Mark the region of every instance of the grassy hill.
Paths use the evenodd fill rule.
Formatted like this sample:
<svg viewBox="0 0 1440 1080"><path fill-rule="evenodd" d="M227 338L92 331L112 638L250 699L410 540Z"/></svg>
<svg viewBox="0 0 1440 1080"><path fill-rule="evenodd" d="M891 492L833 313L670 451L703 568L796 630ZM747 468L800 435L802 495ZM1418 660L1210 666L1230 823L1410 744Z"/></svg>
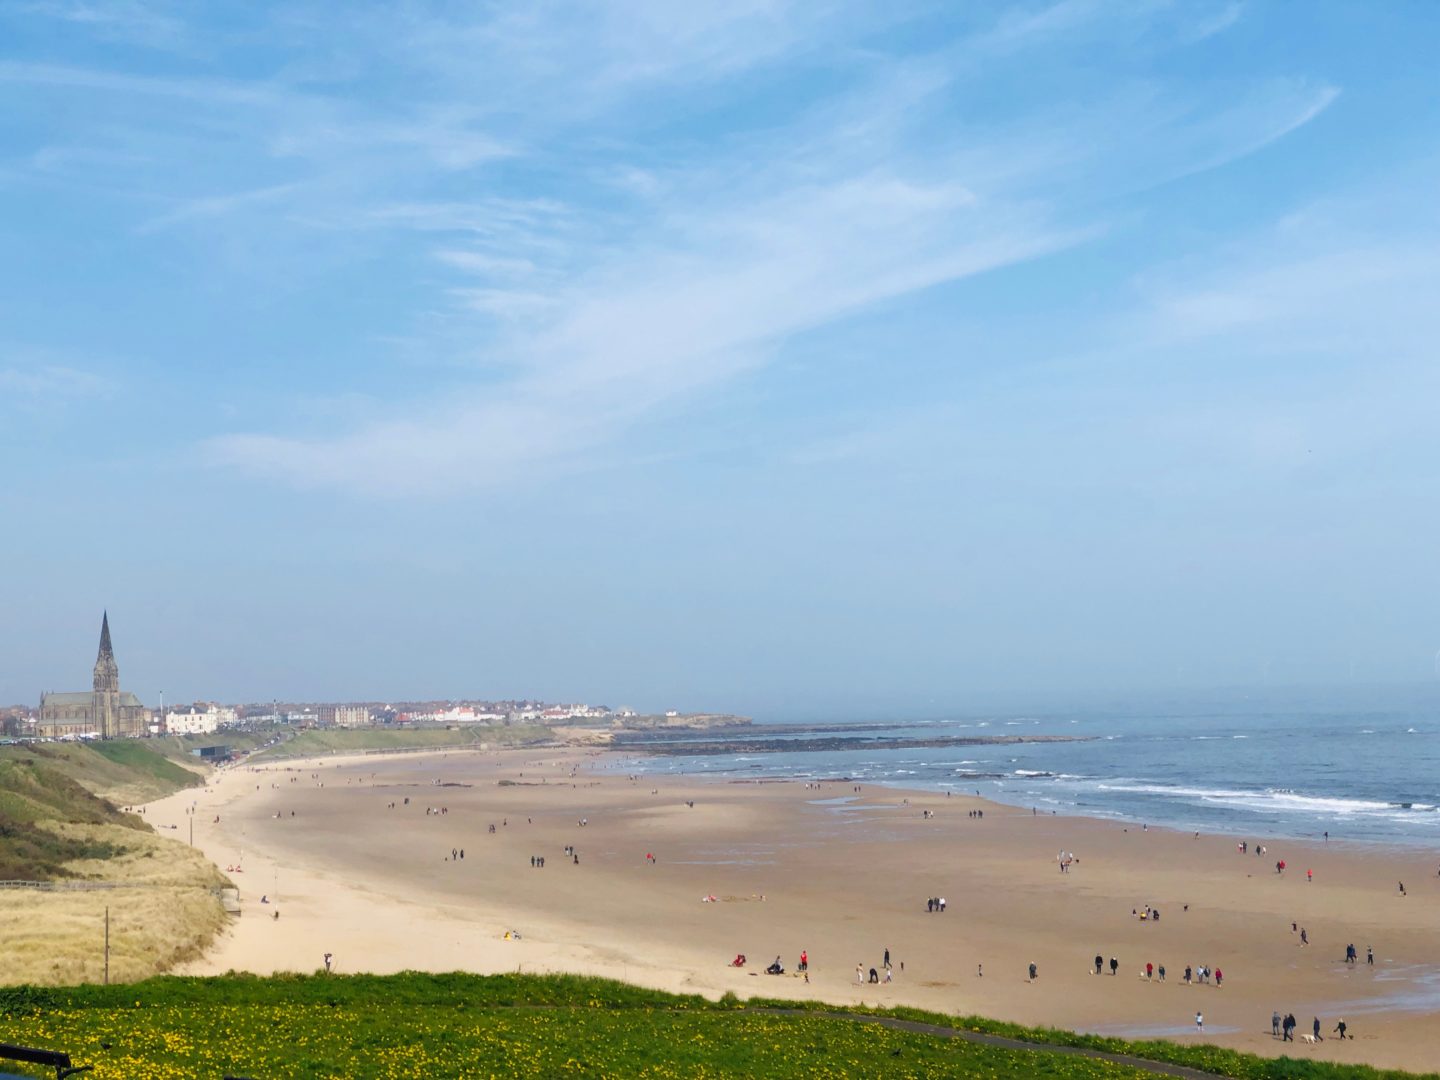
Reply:
<svg viewBox="0 0 1440 1080"><path fill-rule="evenodd" d="M375 728L303 730L284 742L256 754L253 760L306 757L326 754L371 751L478 747L481 743L493 746L509 746L545 741L552 737L550 729L540 725L515 725L511 726L477 726L455 729L438 728L407 730Z"/></svg>
<svg viewBox="0 0 1440 1080"><path fill-rule="evenodd" d="M151 748L148 740L97 741L36 743L0 747L0 762L32 762L53 774L64 776L95 795L121 806L153 800L185 787L203 784L203 776L168 759Z"/></svg>
<svg viewBox="0 0 1440 1080"><path fill-rule="evenodd" d="M52 880L75 875L66 866L70 861L111 857L124 851L123 833L147 828L139 819L120 813L67 776L33 759L0 760L0 880ZM56 823L115 826L122 832L118 838L82 839L64 836L44 826Z"/></svg>
<svg viewBox="0 0 1440 1080"><path fill-rule="evenodd" d="M268 728L260 730L238 729L226 729L216 733L201 735L163 735L141 740L138 744L190 770L201 769L191 751L201 747L222 744L230 747L232 752L239 753L255 749L275 737L274 729Z"/></svg>
<svg viewBox="0 0 1440 1080"><path fill-rule="evenodd" d="M877 1011L862 1019L827 1007L668 995L603 980L566 976L405 975L161 978L127 986L0 990L0 1039L67 1051L78 1064L94 1064L96 1080L145 1077L157 1080L232 1075L279 1078L399 1077L871 1077L902 1078L983 1076L992 1080L1150 1080L1144 1061L1116 1061L1059 1052L1062 1045L1179 1064L1239 1080L1377 1080L1408 1074L1287 1059L1267 1059L1206 1046L1114 1040L1016 1028L983 1020ZM1034 1043L999 1045L973 1041L977 1030Z"/></svg>
<svg viewBox="0 0 1440 1080"><path fill-rule="evenodd" d="M142 979L196 954L221 927L225 917L212 890L227 882L199 852L175 840L155 835L142 816L123 812L96 791L128 801L151 798L202 782L200 777L157 754L138 741L54 743L0 747L0 880L53 883L51 889L15 888L0 890L0 938L6 963L0 966L0 982L73 982L100 978L105 969L95 943L101 939L106 907L112 908L110 972L115 979ZM79 890L69 886L99 883L107 888Z"/></svg>

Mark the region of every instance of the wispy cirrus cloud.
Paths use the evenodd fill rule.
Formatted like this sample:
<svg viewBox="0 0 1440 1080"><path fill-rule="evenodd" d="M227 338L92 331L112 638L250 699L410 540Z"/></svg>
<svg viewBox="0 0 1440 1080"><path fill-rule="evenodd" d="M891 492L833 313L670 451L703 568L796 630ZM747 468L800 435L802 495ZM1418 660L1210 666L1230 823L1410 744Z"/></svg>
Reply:
<svg viewBox="0 0 1440 1080"><path fill-rule="evenodd" d="M0 368L0 404L7 402L25 407L36 407L65 400L107 397L115 391L114 381L90 371L53 363L35 363Z"/></svg>
<svg viewBox="0 0 1440 1080"><path fill-rule="evenodd" d="M988 217L963 186L920 187L886 176L872 176L831 186L798 190L730 218L706 218L673 227L694 234L694 247L618 256L537 301L521 335L500 340L494 350L515 359L522 373L510 383L407 407L414 417L380 422L341 438L308 439L259 435L226 436L210 443L215 459L306 486L331 486L383 494L448 492L508 482L525 473L582 466L588 452L658 409L670 408L759 364L784 339L892 298L1053 251L1084 238L1041 219Z"/></svg>
<svg viewBox="0 0 1440 1080"><path fill-rule="evenodd" d="M1161 3L1126 8L1069 0L945 27L933 49L887 51L882 32L934 14L762 1L705 11L648 1L580 10L546 3L470 14L414 7L362 13L341 29L302 6L286 13L282 33L309 46L261 79L144 74L18 62L0 63L0 79L31 91L121 102L94 133L135 151L152 187L134 231L145 238L234 234L247 240L283 230L425 266L425 298L393 336L446 370L485 369L486 379L468 386L460 375L385 401L378 418L310 437L240 432L210 442L210 460L295 484L382 493L460 491L523 479L532 470L573 468L654 416L723 390L737 376L772 362L799 336L947 284L1079 245L1107 230L1106 200L1225 164L1276 141L1323 112L1336 91L1320 83L1254 80L1228 88L1133 84L1130 93L1092 87L1064 105L1030 97L1034 59L1120 40L1129 48L1174 47L1194 25ZM967 107L968 95L990 82L1014 90L1003 114L979 122ZM156 170L184 150L200 165L173 179ZM382 70L367 83L354 76L369 64Z"/></svg>
<svg viewBox="0 0 1440 1080"><path fill-rule="evenodd" d="M167 5L136 0L106 0L99 2L84 0L22 0L9 6L11 13L24 17L57 21L89 32L99 38L161 49L177 49L188 45L192 39L184 19Z"/></svg>

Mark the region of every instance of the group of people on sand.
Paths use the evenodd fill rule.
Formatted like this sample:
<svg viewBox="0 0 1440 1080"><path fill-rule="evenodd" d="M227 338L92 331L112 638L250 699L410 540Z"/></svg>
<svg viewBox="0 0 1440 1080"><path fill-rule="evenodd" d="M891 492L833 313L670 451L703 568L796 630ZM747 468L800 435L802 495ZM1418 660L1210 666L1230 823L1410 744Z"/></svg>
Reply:
<svg viewBox="0 0 1440 1080"><path fill-rule="evenodd" d="M802 949L797 967L797 974L803 975L805 983L809 983L808 964L808 950ZM786 974L781 956L777 955L770 965L765 968L765 974L778 976ZM737 953L734 959L730 962L730 966L738 968L744 968L748 961L745 953Z"/></svg>
<svg viewBox="0 0 1440 1080"><path fill-rule="evenodd" d="M1217 968L1213 969L1206 965L1188 965L1184 968L1182 979L1186 985L1199 984L1208 984L1213 976L1214 985L1218 988L1223 986L1223 972ZM1146 981L1165 982L1167 973L1165 965L1146 962L1138 976ZM1102 975L1107 964L1103 954L1096 954L1093 961L1093 974ZM1111 976L1117 975L1120 963L1117 957L1111 956L1108 961L1108 968Z"/></svg>
<svg viewBox="0 0 1440 1080"><path fill-rule="evenodd" d="M863 962L856 965L856 985L877 984L888 984L893 981L894 971L892 965L890 950L887 945L883 951L882 963L883 975L881 970L872 966L868 970L868 974ZM904 964L901 960L900 971L904 971Z"/></svg>
<svg viewBox="0 0 1440 1080"><path fill-rule="evenodd" d="M927 913L944 913L946 909L947 900L943 897L933 897L927 899Z"/></svg>
<svg viewBox="0 0 1440 1080"><path fill-rule="evenodd" d="M1358 953L1355 945L1352 943L1346 945L1346 953L1345 960L1347 964L1354 965L1358 962ZM1374 959L1373 946L1367 946L1366 962L1367 966L1374 966Z"/></svg>
<svg viewBox="0 0 1440 1080"><path fill-rule="evenodd" d="M1295 1041L1295 1030L1298 1026L1298 1021L1292 1012L1282 1017L1278 1009L1272 1012L1272 1037L1278 1037L1283 1041ZM1321 1020L1317 1016L1312 1018L1311 1034L1307 1036L1302 1033L1301 1039L1312 1044L1324 1041ZM1355 1037L1349 1034L1347 1022L1341 1017L1331 1031L1341 1040L1350 1039Z"/></svg>

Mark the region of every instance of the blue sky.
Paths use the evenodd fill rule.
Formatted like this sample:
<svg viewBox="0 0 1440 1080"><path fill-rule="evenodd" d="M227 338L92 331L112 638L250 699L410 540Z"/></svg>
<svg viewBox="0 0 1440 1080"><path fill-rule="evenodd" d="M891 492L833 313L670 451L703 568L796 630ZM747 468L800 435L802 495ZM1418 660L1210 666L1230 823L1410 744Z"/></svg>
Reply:
<svg viewBox="0 0 1440 1080"><path fill-rule="evenodd" d="M980 701L1234 685L1434 680L1438 661L1440 401L1440 80L1432 64L1440 11L1432 5L1096 2L1003 5L814 3L349 6L19 0L0 4L0 559L0 701L87 685L101 607L110 608L123 683L149 700L521 695L775 715L960 710Z"/></svg>

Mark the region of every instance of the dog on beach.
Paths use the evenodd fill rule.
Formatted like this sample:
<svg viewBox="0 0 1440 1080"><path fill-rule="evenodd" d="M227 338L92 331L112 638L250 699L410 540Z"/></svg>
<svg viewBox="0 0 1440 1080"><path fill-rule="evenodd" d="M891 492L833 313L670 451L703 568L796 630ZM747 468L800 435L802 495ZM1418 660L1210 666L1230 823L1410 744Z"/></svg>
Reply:
<svg viewBox="0 0 1440 1080"><path fill-rule="evenodd" d="M1300 1033L1298 1037L1303 1042L1310 1044L1316 1044L1316 1038L1313 1034L1305 1033Z"/></svg>

